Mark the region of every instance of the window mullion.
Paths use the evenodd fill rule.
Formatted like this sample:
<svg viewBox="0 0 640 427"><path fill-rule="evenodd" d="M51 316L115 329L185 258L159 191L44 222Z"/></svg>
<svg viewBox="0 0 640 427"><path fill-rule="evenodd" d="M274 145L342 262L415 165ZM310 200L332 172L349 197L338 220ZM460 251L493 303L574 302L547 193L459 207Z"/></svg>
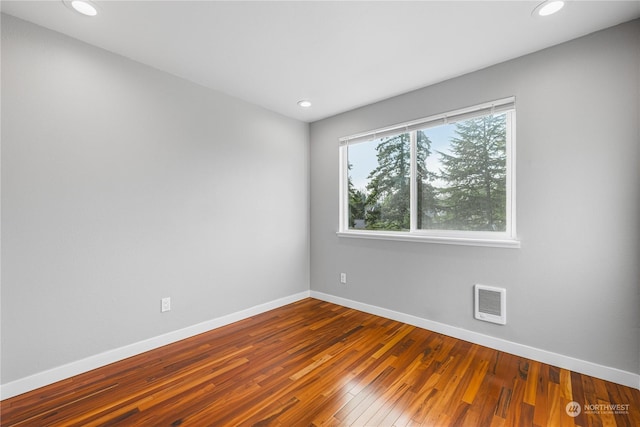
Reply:
<svg viewBox="0 0 640 427"><path fill-rule="evenodd" d="M414 130L410 132L410 232L415 232L417 229L417 220L418 216L417 207L417 131Z"/></svg>
<svg viewBox="0 0 640 427"><path fill-rule="evenodd" d="M349 207L348 168L348 146L344 146L339 149L340 163L340 180L339 187L340 195L339 210L340 208L339 228L341 231L345 231L349 229Z"/></svg>

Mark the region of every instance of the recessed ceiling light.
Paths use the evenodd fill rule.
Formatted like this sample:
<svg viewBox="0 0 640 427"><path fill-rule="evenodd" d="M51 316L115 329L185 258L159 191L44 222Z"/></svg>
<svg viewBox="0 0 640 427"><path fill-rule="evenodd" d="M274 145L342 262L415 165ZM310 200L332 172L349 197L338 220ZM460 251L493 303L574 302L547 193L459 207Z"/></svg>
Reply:
<svg viewBox="0 0 640 427"><path fill-rule="evenodd" d="M533 12L534 15L543 16L548 16L553 14L557 12L563 8L566 2L559 0L548 0L536 6Z"/></svg>
<svg viewBox="0 0 640 427"><path fill-rule="evenodd" d="M83 15L88 16L96 16L98 12L97 8L91 1L85 0L63 0L65 4L71 8L75 11Z"/></svg>
<svg viewBox="0 0 640 427"><path fill-rule="evenodd" d="M311 107L312 103L308 100L301 100L297 103L299 107L306 108L307 108Z"/></svg>

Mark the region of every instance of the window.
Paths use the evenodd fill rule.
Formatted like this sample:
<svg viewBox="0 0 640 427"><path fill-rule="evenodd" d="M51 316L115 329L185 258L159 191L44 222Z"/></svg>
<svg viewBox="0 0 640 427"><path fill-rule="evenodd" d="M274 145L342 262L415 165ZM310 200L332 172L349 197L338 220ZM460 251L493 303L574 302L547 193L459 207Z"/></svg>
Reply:
<svg viewBox="0 0 640 427"><path fill-rule="evenodd" d="M445 243L472 244L496 246L518 246L515 236L513 184L514 168L515 102L513 97L477 106L340 139L341 177L341 211L339 235L361 237L435 241Z"/></svg>

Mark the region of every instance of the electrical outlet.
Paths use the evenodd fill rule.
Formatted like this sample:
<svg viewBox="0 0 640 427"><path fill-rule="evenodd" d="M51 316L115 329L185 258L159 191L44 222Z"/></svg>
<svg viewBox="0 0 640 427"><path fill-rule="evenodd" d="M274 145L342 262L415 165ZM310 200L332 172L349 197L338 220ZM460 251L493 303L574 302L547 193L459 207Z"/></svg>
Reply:
<svg viewBox="0 0 640 427"><path fill-rule="evenodd" d="M171 311L171 301L170 297L166 297L161 299L161 312Z"/></svg>
<svg viewBox="0 0 640 427"><path fill-rule="evenodd" d="M346 284L347 282L347 274L345 273L340 273L340 283L342 284Z"/></svg>

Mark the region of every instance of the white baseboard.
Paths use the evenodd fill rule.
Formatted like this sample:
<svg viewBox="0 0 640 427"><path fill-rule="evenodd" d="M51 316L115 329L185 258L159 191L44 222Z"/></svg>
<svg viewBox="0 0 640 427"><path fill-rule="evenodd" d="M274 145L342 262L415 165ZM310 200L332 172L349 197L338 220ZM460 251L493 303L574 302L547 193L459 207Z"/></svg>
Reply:
<svg viewBox="0 0 640 427"><path fill-rule="evenodd" d="M640 375L520 344L421 318L411 315L315 291L304 291L188 327L83 359L4 384L0 386L0 399L6 399L71 377L180 340L227 325L240 320L310 297L344 306L398 321L467 341L520 356L627 386L640 389Z"/></svg>
<svg viewBox="0 0 640 427"><path fill-rule="evenodd" d="M310 296L310 291L305 291L265 303L194 325L122 347L111 350L23 378L4 384L0 385L0 399L6 399L71 377L142 353L235 322L300 300Z"/></svg>
<svg viewBox="0 0 640 427"><path fill-rule="evenodd" d="M407 314L315 291L310 291L310 297L329 302L398 321L480 345L558 367L638 389L640 389L640 375L563 355L497 338Z"/></svg>

